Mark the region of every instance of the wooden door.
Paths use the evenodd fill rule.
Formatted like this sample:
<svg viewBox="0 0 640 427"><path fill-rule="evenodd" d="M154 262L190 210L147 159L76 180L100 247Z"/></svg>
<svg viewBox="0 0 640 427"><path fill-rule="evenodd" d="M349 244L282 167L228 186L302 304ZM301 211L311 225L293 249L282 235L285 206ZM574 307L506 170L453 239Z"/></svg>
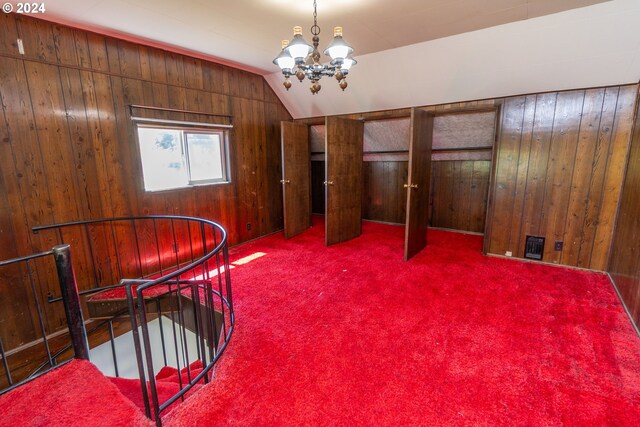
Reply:
<svg viewBox="0 0 640 427"><path fill-rule="evenodd" d="M432 140L433 130L433 115L423 110L412 108L409 153L409 165L408 182L405 186L408 193L407 201L404 260L408 260L425 247L427 242L427 234L431 163Z"/></svg>
<svg viewBox="0 0 640 427"><path fill-rule="evenodd" d="M284 238L288 239L308 229L311 225L311 215L310 208L311 204L310 183L310 149L307 125L291 122L281 122L282 170L283 201L284 207Z"/></svg>
<svg viewBox="0 0 640 427"><path fill-rule="evenodd" d="M364 127L362 121L333 117L327 117L325 126L326 138L325 142L326 156L326 193L326 216L325 220L326 228L326 245L343 242L359 236L361 232L363 169L363 147Z"/></svg>

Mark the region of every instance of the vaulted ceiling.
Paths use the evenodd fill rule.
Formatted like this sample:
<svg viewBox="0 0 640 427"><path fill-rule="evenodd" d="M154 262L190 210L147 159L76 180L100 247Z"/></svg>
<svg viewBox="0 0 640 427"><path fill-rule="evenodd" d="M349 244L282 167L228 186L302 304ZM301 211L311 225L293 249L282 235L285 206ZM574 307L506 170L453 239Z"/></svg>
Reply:
<svg viewBox="0 0 640 427"><path fill-rule="evenodd" d="M171 49L177 49L263 74L295 117L302 117L413 106L499 96L508 94L568 88L566 73L561 70L556 87L545 65L550 61L556 64L565 51L565 59L585 67L584 55L620 66L621 51L633 62L640 58L640 32L635 30L640 14L640 3L636 0L355 0L317 0L321 49L330 41L333 26L344 26L344 38L353 46L359 63L349 76L350 87L343 94L332 79L323 79L323 91L312 97L305 84L297 84L287 93L280 85L282 79L272 61L280 49L280 40L291 38L291 28L295 25L303 26L307 40L312 22L313 0L82 0L57 0L46 4L46 19ZM551 78L546 88L534 79L528 87L525 83L531 76L514 74L524 69L536 71L539 67L543 78ZM634 80L628 70L623 76L609 74L610 79L628 79L610 83L627 83ZM575 83L591 85L602 82L583 79L576 75ZM514 85L504 79L509 76L522 83ZM510 60L512 65L505 75L504 65ZM576 57L575 48L583 52ZM500 77L497 83L491 75Z"/></svg>

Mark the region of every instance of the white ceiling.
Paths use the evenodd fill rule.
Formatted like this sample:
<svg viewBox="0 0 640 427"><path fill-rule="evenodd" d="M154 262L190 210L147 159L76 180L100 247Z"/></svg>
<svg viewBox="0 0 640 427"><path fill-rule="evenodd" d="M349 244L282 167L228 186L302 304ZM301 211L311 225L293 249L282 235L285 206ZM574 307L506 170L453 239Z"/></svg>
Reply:
<svg viewBox="0 0 640 427"><path fill-rule="evenodd" d="M53 0L47 2L44 18L130 39L183 49L263 74L271 73L278 70L271 62L279 52L281 39L290 39L293 25L303 26L307 40L311 38L309 29L312 24L313 0ZM603 0L351 0L318 0L318 23L322 30L320 44L322 49L330 42L333 26L344 26L344 38L355 48L355 56L377 52L512 22L519 21L603 2Z"/></svg>
<svg viewBox="0 0 640 427"><path fill-rule="evenodd" d="M540 92L633 83L640 81L640 0L318 0L318 23L322 29L320 47L324 48L330 40L333 26L344 26L344 38L353 46L359 63L350 73L348 90L341 92L334 79L322 79L322 91L317 95L310 95L307 81L301 84L295 81L288 93L282 86L283 77L271 62L280 50L280 40L290 37L293 25L303 26L307 40L312 22L313 0L51 0L46 3L46 19L225 63L262 74L294 118L308 117L421 106Z"/></svg>

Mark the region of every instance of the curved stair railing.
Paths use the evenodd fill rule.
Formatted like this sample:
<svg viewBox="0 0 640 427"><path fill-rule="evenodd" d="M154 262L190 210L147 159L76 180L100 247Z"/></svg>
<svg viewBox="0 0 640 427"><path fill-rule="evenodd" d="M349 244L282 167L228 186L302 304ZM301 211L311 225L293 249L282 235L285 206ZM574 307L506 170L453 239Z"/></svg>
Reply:
<svg viewBox="0 0 640 427"><path fill-rule="evenodd" d="M92 324L89 334L92 358L98 344L108 347L112 364L111 376L123 376L124 366L132 353L136 354L136 369L146 414L160 425L163 411L185 398L191 390L211 381L215 365L228 344L233 331L234 316L226 230L217 223L203 219L181 216L143 216L81 221L35 227L32 232L42 234L41 241L70 245L74 253L74 268L78 294L83 298L85 316ZM167 397L165 380L169 374L173 380L171 396ZM48 301L52 304L69 298L48 293ZM122 343L125 336L131 350L122 353ZM161 397L158 391L162 386L165 391Z"/></svg>

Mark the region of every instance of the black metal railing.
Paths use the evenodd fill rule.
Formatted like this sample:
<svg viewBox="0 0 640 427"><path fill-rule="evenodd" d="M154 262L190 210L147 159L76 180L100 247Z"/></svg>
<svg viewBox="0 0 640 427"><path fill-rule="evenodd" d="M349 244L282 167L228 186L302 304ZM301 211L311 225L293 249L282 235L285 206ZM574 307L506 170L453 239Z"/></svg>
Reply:
<svg viewBox="0 0 640 427"><path fill-rule="evenodd" d="M0 394L5 393L31 380L64 362L57 359L72 348L74 358L89 359L89 348L82 311L72 264L70 246L63 244L54 246L51 250L23 257L0 261L0 268L4 271L13 268L19 273L5 276L14 278L26 276L34 307L34 314L37 320L37 333L40 337L36 342L41 343L41 351L45 356L45 361L35 368L27 368L16 380L13 376L8 359L8 353L5 349L2 337L0 337L0 354L4 376L4 381L0 389ZM53 351L45 323L45 315L38 294L38 287L36 261L55 261L55 268L60 291L64 298L64 307L71 343L64 346L62 350Z"/></svg>
<svg viewBox="0 0 640 427"><path fill-rule="evenodd" d="M212 379L214 366L226 347L233 331L234 317L226 231L214 222L197 218L177 216L144 216L82 221L37 227L33 231L41 234L41 241L71 244L74 252L74 267L78 285L77 295L83 296L85 312L92 322L88 333L93 353L97 344L109 344L112 363L112 374L122 376L123 368L116 341L128 343L130 350L135 349L137 377L140 381L146 414L160 425L162 412L186 395L197 383L208 383ZM179 391L164 401L160 401L157 390L156 376L161 367L174 367ZM47 299L50 304L68 300L68 295L48 293ZM53 360L61 351L48 353ZM56 320L48 318L42 322L56 324ZM118 332L114 332L114 323L118 324Z"/></svg>

